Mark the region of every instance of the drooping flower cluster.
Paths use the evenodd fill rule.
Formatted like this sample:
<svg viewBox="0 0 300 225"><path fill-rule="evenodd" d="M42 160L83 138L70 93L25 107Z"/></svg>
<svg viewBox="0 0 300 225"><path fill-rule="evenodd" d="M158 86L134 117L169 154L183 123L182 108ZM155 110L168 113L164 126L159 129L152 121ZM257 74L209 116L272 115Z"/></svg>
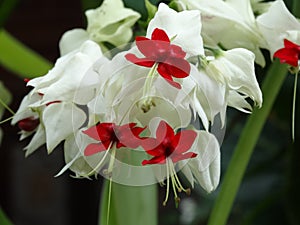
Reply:
<svg viewBox="0 0 300 225"><path fill-rule="evenodd" d="M73 171L77 177L88 177L99 173L116 182L129 185L147 185L158 181L163 184L166 179L167 192L164 204L167 202L171 186L175 196L175 202L179 202L178 192L190 193L190 188L184 188L176 174L180 169L192 186L197 182L209 193L218 186L220 175L220 143L211 131L212 125L219 119L224 128L227 107L232 107L247 113L252 111L251 101L260 108L262 104L262 95L255 75L254 62L264 65L264 59L259 48L267 48L273 51L280 48L271 46L267 29L268 22L263 15L276 13L282 5L282 0L265 5L261 15L255 18L249 1L189 1L181 0L176 2L184 8L192 9L178 12L161 3L148 25L145 36L137 36L128 48L118 46L129 42L132 35L132 27L140 16L132 10L125 8L121 0L106 0L98 9L87 11L88 23L87 29L76 29L65 33L60 42L61 57L57 60L53 68L44 76L30 80L27 84L33 88L23 100L12 122L19 125L21 132L21 139L33 135L30 144L25 147L27 156L32 153L45 143L50 154L60 142L64 142L65 166L58 175L69 169ZM119 52L103 52L108 50L106 42L119 47ZM200 118L201 130L194 125L197 118ZM294 34L293 25L289 34Z"/></svg>

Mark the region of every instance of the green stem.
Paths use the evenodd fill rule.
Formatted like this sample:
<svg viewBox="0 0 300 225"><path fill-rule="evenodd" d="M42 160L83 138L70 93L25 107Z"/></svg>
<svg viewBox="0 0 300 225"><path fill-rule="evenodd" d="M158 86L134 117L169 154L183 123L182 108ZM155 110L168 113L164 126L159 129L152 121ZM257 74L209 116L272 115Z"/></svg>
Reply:
<svg viewBox="0 0 300 225"><path fill-rule="evenodd" d="M293 4L292 8L294 16L298 18L300 18L300 1L298 0L293 0Z"/></svg>
<svg viewBox="0 0 300 225"><path fill-rule="evenodd" d="M20 0L4 0L1 2L0 0L0 28L2 28L10 15L11 14L13 10L16 6L19 1Z"/></svg>
<svg viewBox="0 0 300 225"><path fill-rule="evenodd" d="M24 45L4 30L0 30L0 64L9 70L23 78L33 78L47 73L49 69L51 69L52 65L51 63Z"/></svg>
<svg viewBox="0 0 300 225"><path fill-rule="evenodd" d="M110 181L106 180L103 186L103 190L100 203L100 210L99 225L107 225L131 225L135 224L152 225L157 225L157 189L156 185L142 186L127 186L112 182L110 189L109 184ZM109 220L107 218L109 215Z"/></svg>
<svg viewBox="0 0 300 225"><path fill-rule="evenodd" d="M11 221L9 220L1 208L0 209L0 224L3 225L12 225Z"/></svg>
<svg viewBox="0 0 300 225"><path fill-rule="evenodd" d="M281 64L277 61L271 65L262 87L262 91L264 95L264 103L262 109L255 109L248 119L246 124L240 137L230 163L226 171L221 189L209 219L208 225L225 225L232 207L233 203L241 182L247 166L255 146L262 130L278 93L285 79L287 71L287 66Z"/></svg>

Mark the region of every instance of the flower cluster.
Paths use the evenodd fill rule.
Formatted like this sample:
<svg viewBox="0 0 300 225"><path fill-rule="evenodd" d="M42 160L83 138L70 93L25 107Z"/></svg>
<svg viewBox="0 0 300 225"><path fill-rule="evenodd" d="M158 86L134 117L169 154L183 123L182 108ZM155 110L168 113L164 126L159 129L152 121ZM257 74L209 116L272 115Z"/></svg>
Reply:
<svg viewBox="0 0 300 225"><path fill-rule="evenodd" d="M269 14L278 17L278 12L292 19L281 0L265 5L261 15L255 18L249 1L224 1L220 0L206 1L193 1L177 0L177 4L183 9L193 9L175 11L162 2L148 25L145 36L136 36L134 42L126 47L121 45L128 43L132 37L132 27L139 18L139 14L130 9L125 8L121 0L106 0L99 8L87 11L88 24L87 29L76 29L66 32L61 39L59 46L61 54L54 66L46 75L28 81L27 85L33 88L23 100L18 111L13 119L12 124L17 124L21 130L21 139L33 135L30 143L25 148L27 156L46 143L48 154L52 152L59 143L64 142L65 166L58 175L69 169L73 171L77 177L87 177L100 173L116 182L131 185L146 185L157 181L163 184L166 179L167 193L164 204L168 201L169 190L172 186L175 197L175 202L179 202L178 192L190 193L190 189L183 187L177 174L180 169L193 188L195 182L199 183L207 192L211 192L218 186L220 175L220 143L210 129L216 120L220 120L224 128L227 106L248 113L252 111L252 101L255 106L262 107L262 95L255 75L254 62L264 65L264 59L259 48L268 48L272 53L283 45L273 46L274 41L269 40L273 29L267 30ZM107 42L119 48L119 52L108 51ZM291 30L284 37L291 38L295 32L291 22ZM200 119L201 129L194 127L196 118ZM275 31L282 34L280 28Z"/></svg>

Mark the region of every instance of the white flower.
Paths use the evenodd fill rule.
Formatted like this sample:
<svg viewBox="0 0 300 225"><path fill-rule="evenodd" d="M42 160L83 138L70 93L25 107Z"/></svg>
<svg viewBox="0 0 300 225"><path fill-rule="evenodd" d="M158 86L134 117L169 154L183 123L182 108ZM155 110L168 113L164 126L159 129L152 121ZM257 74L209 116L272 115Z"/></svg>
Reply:
<svg viewBox="0 0 300 225"><path fill-rule="evenodd" d="M268 11L257 18L257 23L260 30L266 40L268 45L268 49L270 50L270 56L273 57L274 52L279 49L284 47L283 40L287 39L295 43L300 43L300 23L288 10L282 0L275 0L271 5Z"/></svg>
<svg viewBox="0 0 300 225"><path fill-rule="evenodd" d="M84 150L88 144L94 143L90 136L83 134L83 128L76 131L71 135L67 137L64 143L64 158L66 164L56 176L60 176L62 174L68 169L75 173L75 177L79 178L84 177L88 178L90 176L98 173L103 166L109 160L103 161L103 164L99 165L99 162L101 162L106 152L101 152L90 157L84 155Z"/></svg>
<svg viewBox="0 0 300 225"><path fill-rule="evenodd" d="M220 44L227 49L231 49L239 47L246 48L255 53L257 63L263 66L265 65L265 60L259 48L264 48L266 44L257 27L254 15L249 0L244 1L236 0L229 1L217 0L180 0L181 5L185 5L187 9L196 9L201 12L202 24L202 34L205 44L215 46Z"/></svg>
<svg viewBox="0 0 300 225"><path fill-rule="evenodd" d="M196 10L177 12L166 5L167 4L162 3L158 6L158 10L154 17L149 23L147 30L147 37L150 38L152 33L157 28L163 29L167 34L171 40L172 44L180 46L184 51L190 55L204 55L203 43L201 35L201 19L199 11Z"/></svg>
<svg viewBox="0 0 300 225"><path fill-rule="evenodd" d="M120 0L105 0L99 8L86 11L88 23L87 31L91 39L98 43L103 42L108 42L116 46L120 46L129 42L132 36L132 30L131 28L140 17L140 14L128 8L125 8L123 2Z"/></svg>
<svg viewBox="0 0 300 225"><path fill-rule="evenodd" d="M225 122L226 105L225 98L226 86L223 84L218 82L213 78L209 76L203 71L192 65L191 70L190 76L186 78L183 82L182 86L182 90L184 94L178 95L176 100L182 104L187 103L193 112L195 119L197 113L201 120L205 130L209 130L210 123L213 124L216 115L220 114L222 121L223 126Z"/></svg>
<svg viewBox="0 0 300 225"><path fill-rule="evenodd" d="M241 48L237 48L230 50L226 51L222 51L221 55L216 57L216 59L209 61L208 65L204 68L207 74L213 78L226 85L228 91L227 100L231 106L243 111L247 111L249 107L247 103L244 98L247 97L251 98L258 107L261 107L262 103L262 94L258 83L256 79L254 65L254 60L255 56L251 51Z"/></svg>
<svg viewBox="0 0 300 225"><path fill-rule="evenodd" d="M54 67L44 76L33 79L28 82L28 86L33 86L35 91L43 95L43 103L54 101L72 101L79 104L84 104L91 100L95 92L96 87L99 82L99 78L97 74L92 72L93 66L97 60L103 60L104 64L107 60L102 54L100 47L94 42L88 40L83 43L80 48L69 53L59 58L56 62Z"/></svg>
<svg viewBox="0 0 300 225"><path fill-rule="evenodd" d="M207 192L211 192L216 189L219 183L221 167L220 156L220 147L218 142L214 135L204 131L197 131L197 137L194 144L191 148L190 151L197 153L198 155L197 157L189 159L187 163L181 162L179 163L179 167L183 167L182 172L186 177L193 187L195 181L201 185L203 189L207 191Z"/></svg>
<svg viewBox="0 0 300 225"><path fill-rule="evenodd" d="M122 0L105 0L100 7L94 9L90 9L85 12L87 19L87 29L76 28L65 32L60 41L60 51L61 55L67 54L69 52L75 49L79 48L80 45L87 40L91 40L99 44L99 45L104 52L108 50L103 43L107 42L117 47L121 46L128 43L131 39L133 34L132 29L133 26L140 17L139 13L129 8L125 8Z"/></svg>
<svg viewBox="0 0 300 225"><path fill-rule="evenodd" d="M29 145L25 147L26 155L30 154L43 144L46 143L48 153L51 153L58 144L67 138L82 126L86 120L86 113L76 104L85 105L95 96L98 85L101 79L94 70L94 66L97 65L97 68L108 61L102 54L99 46L94 42L88 40L83 43L79 49L74 50L59 58L52 69L46 75L31 80L27 83L34 88L23 100L18 111L13 119L12 124L18 123L19 127L23 130L21 138L28 137L30 134L35 133Z"/></svg>

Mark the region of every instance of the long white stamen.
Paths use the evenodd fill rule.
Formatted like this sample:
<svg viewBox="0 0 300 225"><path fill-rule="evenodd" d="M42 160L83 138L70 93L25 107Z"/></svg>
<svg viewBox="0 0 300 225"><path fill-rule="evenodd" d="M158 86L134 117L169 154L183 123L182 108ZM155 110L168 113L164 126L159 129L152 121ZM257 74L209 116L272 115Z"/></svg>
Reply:
<svg viewBox="0 0 300 225"><path fill-rule="evenodd" d="M4 106L3 107L7 109L12 115L15 115L15 112L3 101L0 97L0 104Z"/></svg>
<svg viewBox="0 0 300 225"><path fill-rule="evenodd" d="M294 143L295 137L295 115L296 101L297 83L299 71L295 74L294 86L293 97L292 115L292 139Z"/></svg>
<svg viewBox="0 0 300 225"><path fill-rule="evenodd" d="M93 174L94 172L98 172L97 170L101 167L107 156L109 152L109 150L110 150L113 143L112 141L109 146L101 160L93 170L86 175L89 176Z"/></svg>
<svg viewBox="0 0 300 225"><path fill-rule="evenodd" d="M149 96L151 92L151 89L156 72L157 66L158 68L158 63L155 63L150 70L146 78L146 80L143 88L143 92L142 99L144 99L142 103L141 107L144 112L147 112L153 104L151 100L151 96L150 98Z"/></svg>
<svg viewBox="0 0 300 225"><path fill-rule="evenodd" d="M170 175L168 159L166 159L166 164L167 174L166 178L167 176L167 187L165 199L163 203L163 204L165 207L168 200L169 192L169 185L170 187L169 181L170 183L169 178Z"/></svg>

